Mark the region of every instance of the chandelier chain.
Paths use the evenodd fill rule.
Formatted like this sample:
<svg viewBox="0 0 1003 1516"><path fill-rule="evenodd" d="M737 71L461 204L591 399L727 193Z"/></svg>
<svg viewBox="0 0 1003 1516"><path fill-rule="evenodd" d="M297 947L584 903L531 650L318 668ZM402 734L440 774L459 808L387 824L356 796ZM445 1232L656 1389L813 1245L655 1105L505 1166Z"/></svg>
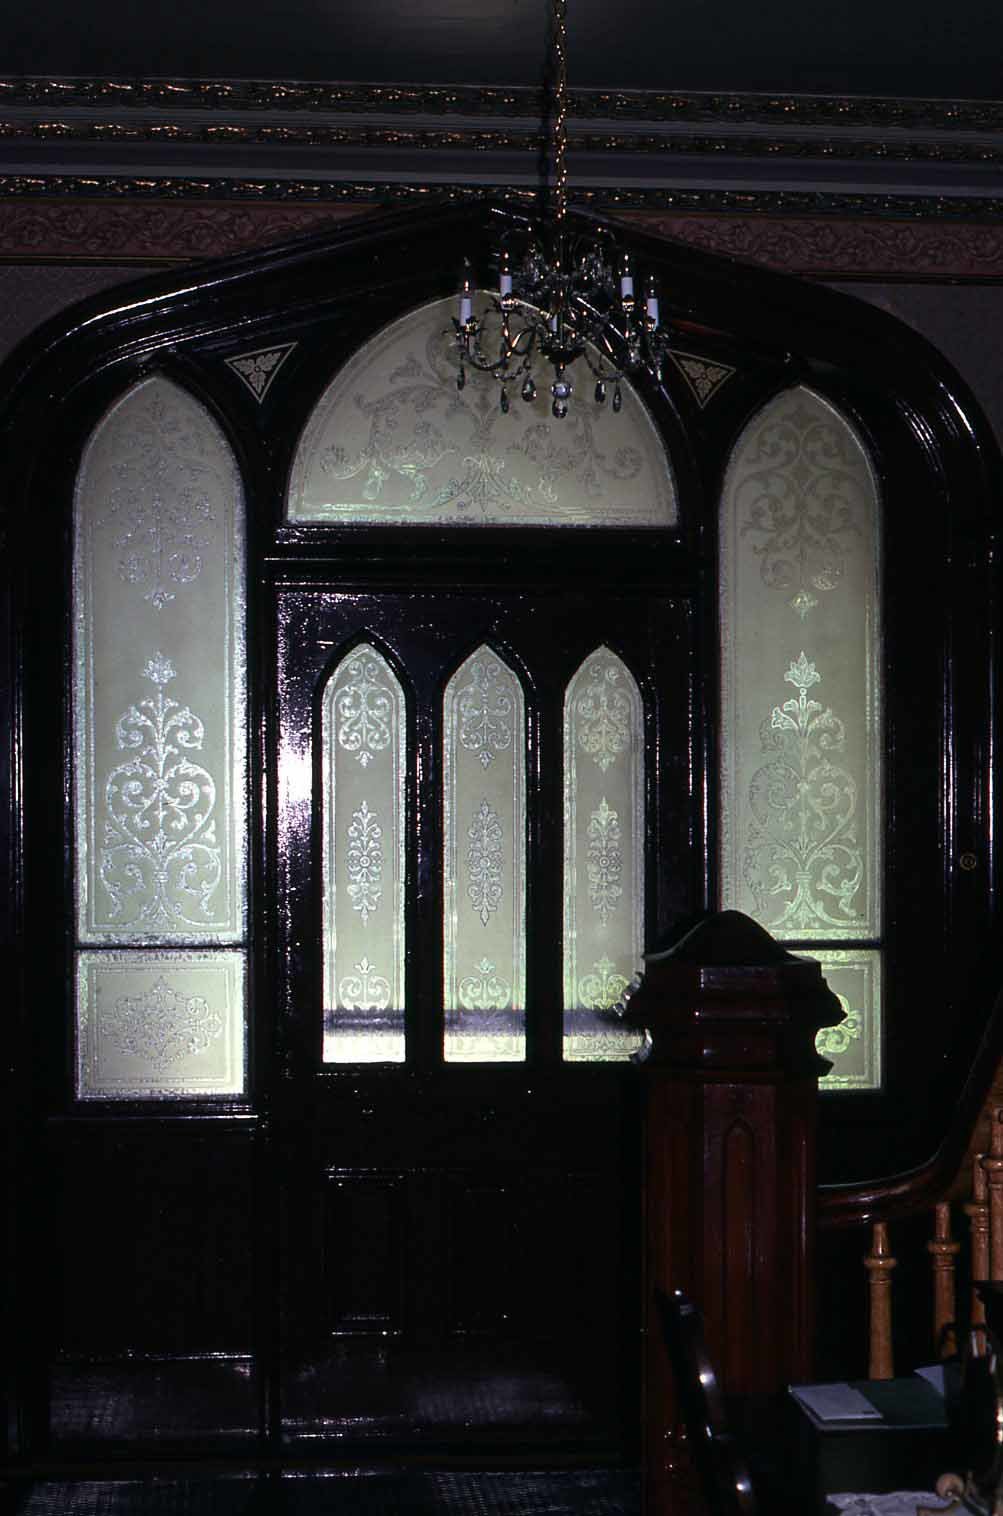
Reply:
<svg viewBox="0 0 1003 1516"><path fill-rule="evenodd" d="M567 170L566 159L568 94L567 90L566 19L566 0L554 0L553 10L554 22L553 46L556 66L554 139L555 215L559 231L563 231L567 202Z"/></svg>

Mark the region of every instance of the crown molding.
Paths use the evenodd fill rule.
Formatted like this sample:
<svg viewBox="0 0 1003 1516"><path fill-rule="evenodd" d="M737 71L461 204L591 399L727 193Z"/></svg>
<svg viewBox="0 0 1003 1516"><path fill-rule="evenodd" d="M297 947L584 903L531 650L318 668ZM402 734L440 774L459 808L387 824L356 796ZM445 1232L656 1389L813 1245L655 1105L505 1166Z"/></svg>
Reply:
<svg viewBox="0 0 1003 1516"><path fill-rule="evenodd" d="M289 116L305 113L379 113L540 120L546 105L542 91L530 87L449 86L289 80L166 79L23 76L0 78L0 110L61 110L75 108L163 110L180 117L191 111L280 113ZM582 121L723 122L785 126L895 128L952 133L1003 131L1003 103L991 100L936 100L872 96L571 89L570 116Z"/></svg>
<svg viewBox="0 0 1003 1516"><path fill-rule="evenodd" d="M233 181L286 181L301 188L315 178L342 187L367 182L442 188L483 186L522 195L538 187L547 142L542 94L536 89L234 80L28 78L0 79L0 170L15 178L92 176ZM811 187L825 193L990 201L1003 193L1003 102L901 100L865 97L628 92L572 91L569 130L571 182L579 197L606 193L608 197L693 191L799 192Z"/></svg>
<svg viewBox="0 0 1003 1516"><path fill-rule="evenodd" d="M537 189L442 181L356 180L339 182L331 178L212 178L195 176L79 174L32 175L0 174L0 199L99 199L103 201L257 202L372 207L426 203L434 199L473 204L486 199L530 207L538 202ZM792 189L760 191L702 188L694 189L571 184L568 204L588 211L730 213L821 218L884 218L949 220L987 225L1003 223L1003 196L875 194Z"/></svg>

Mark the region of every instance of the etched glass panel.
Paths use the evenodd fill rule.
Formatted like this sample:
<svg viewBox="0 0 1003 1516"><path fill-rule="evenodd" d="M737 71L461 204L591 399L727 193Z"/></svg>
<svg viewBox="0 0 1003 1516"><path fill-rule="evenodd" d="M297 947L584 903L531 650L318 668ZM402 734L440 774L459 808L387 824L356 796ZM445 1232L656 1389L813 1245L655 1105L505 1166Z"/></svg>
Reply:
<svg viewBox="0 0 1003 1516"><path fill-rule="evenodd" d="M77 952L77 1096L82 1099L204 1096L239 1093L244 1089L245 955L241 950L161 950L129 949Z"/></svg>
<svg viewBox="0 0 1003 1516"><path fill-rule="evenodd" d="M406 726L404 696L399 682L383 656L370 644L360 644L344 657L329 680L324 693L322 717L323 781L324 1062L403 1061L405 1054L404 1015L404 845Z"/></svg>
<svg viewBox="0 0 1003 1516"><path fill-rule="evenodd" d="M829 988L838 996L846 1017L840 1026L820 1030L816 1042L817 1050L834 1064L831 1072L820 1080L820 1088L833 1090L878 1089L882 1082L881 995L882 953L874 949L837 949L802 953L819 960Z"/></svg>
<svg viewBox="0 0 1003 1516"><path fill-rule="evenodd" d="M878 490L868 458L854 431L831 405L805 388L781 394L750 423L737 444L725 483L721 530L722 729L721 904L745 910L783 941L809 944L849 1015L841 1027L821 1032L819 1048L835 1065L822 1084L829 1089L873 1089L881 1084L881 887L882 753L880 671L880 547Z"/></svg>
<svg viewBox="0 0 1003 1516"><path fill-rule="evenodd" d="M498 655L485 645L470 655L446 686L443 714L444 832L444 956L445 1056L448 1061L520 1061L526 1056L524 1035L526 811L525 768L526 740L523 692L518 678Z"/></svg>
<svg viewBox="0 0 1003 1516"><path fill-rule="evenodd" d="M162 377L136 384L104 417L84 454L75 495L73 712L75 739L75 830L78 940L89 944L238 943L246 936L244 549L243 507L235 459L218 426L195 399Z"/></svg>
<svg viewBox="0 0 1003 1516"><path fill-rule="evenodd" d="M382 330L344 365L319 401L305 429L294 460L288 500L289 521L468 525L501 524L668 526L677 520L676 498L670 467L656 427L636 391L624 381L622 412L596 405L585 379L566 419L553 419L544 383L530 403L514 393L507 415L501 411L496 379L469 369L463 390L456 388L458 367L452 329L456 300L444 299L416 309ZM482 315L488 299L477 296L477 312Z"/></svg>
<svg viewBox="0 0 1003 1516"><path fill-rule="evenodd" d="M104 416L83 455L74 499L73 674L75 901L78 942L103 950L77 952L77 1093L81 1100L235 1094L244 1090L245 953L235 950L246 938L246 683L243 501L235 459L220 429L202 405L168 380L155 376L131 388Z"/></svg>
<svg viewBox="0 0 1003 1516"><path fill-rule="evenodd" d="M624 1029L613 1010L642 964L644 920L644 739L642 699L635 681L623 662L605 646L588 657L567 687L564 710L564 1057L569 1060L626 1058L641 1046L641 1037Z"/></svg>
<svg viewBox="0 0 1003 1516"><path fill-rule="evenodd" d="M750 423L737 444L725 483L721 534L722 736L721 904L744 910L783 940L878 939L881 931L881 708L878 676L880 640L878 495L869 460L853 430L831 405L806 389L781 394Z"/></svg>

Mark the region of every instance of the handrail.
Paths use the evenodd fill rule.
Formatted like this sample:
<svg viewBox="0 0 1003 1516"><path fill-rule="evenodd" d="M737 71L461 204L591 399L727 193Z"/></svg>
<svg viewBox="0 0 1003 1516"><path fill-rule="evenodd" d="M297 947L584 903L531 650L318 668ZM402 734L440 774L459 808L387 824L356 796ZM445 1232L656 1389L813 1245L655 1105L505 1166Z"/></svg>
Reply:
<svg viewBox="0 0 1003 1516"><path fill-rule="evenodd" d="M934 1155L924 1163L899 1174L856 1183L819 1187L817 1213L819 1226L826 1229L844 1228L880 1221L893 1221L922 1212L945 1197L956 1181L1003 1057L1003 990L997 996L977 1052L959 1098L948 1131Z"/></svg>

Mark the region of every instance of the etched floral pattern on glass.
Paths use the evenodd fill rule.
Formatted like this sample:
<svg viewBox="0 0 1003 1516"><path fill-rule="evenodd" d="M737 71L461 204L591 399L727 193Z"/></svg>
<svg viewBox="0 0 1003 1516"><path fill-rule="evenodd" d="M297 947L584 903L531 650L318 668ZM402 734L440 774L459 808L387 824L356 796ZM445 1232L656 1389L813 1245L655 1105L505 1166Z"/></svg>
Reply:
<svg viewBox="0 0 1003 1516"><path fill-rule="evenodd" d="M182 1093L236 1093L244 1086L244 957L247 928L245 554L244 506L236 461L217 424L198 400L158 375L135 384L108 410L91 435L78 472L73 507L73 662L72 667L74 892L78 943L78 1093L81 1098L154 1098ZM213 960L177 956L181 947L223 949ZM97 960L86 950L93 945L108 955Z"/></svg>
<svg viewBox="0 0 1003 1516"><path fill-rule="evenodd" d="M322 699L323 937L325 999L324 1060L328 1062L399 1061L404 1058L404 902L406 718L402 686L381 651L365 642L345 654L329 677Z"/></svg>
<svg viewBox="0 0 1003 1516"><path fill-rule="evenodd" d="M624 1058L639 1048L639 1038L616 1021L615 1008L640 965L643 948L644 898L644 715L639 687L622 659L604 646L587 658L567 686L564 705L564 1057L573 1060Z"/></svg>
<svg viewBox="0 0 1003 1516"><path fill-rule="evenodd" d="M801 386L782 393L750 421L736 443L726 474L720 522L721 722L719 835L721 906L745 911L799 951L860 951L879 955L882 933L883 737L881 623L882 549L877 481L865 448L846 418L821 396ZM851 1035L854 1019L826 1041L830 1056L844 1037L830 1081L833 1088L873 1088L880 1080L880 999L878 970L870 977L866 1012L860 1002L859 1038Z"/></svg>
<svg viewBox="0 0 1003 1516"><path fill-rule="evenodd" d="M472 652L449 681L443 695L444 939L443 989L446 1019L444 1049L447 1061L514 1061L525 1057L524 1025L526 816L525 770L526 732L523 690L516 673L495 650L484 645Z"/></svg>
<svg viewBox="0 0 1003 1516"><path fill-rule="evenodd" d="M671 526L677 515L674 483L664 446L641 397L628 382L621 383L622 410L583 404L555 422L544 385L531 403L515 395L507 413L499 408L497 383L491 376L469 371L463 389L458 391L455 346L452 336L453 301L446 299L415 309L381 331L342 368L320 400L303 433L292 467L287 519L296 522L347 521L411 524L551 524L567 526Z"/></svg>

